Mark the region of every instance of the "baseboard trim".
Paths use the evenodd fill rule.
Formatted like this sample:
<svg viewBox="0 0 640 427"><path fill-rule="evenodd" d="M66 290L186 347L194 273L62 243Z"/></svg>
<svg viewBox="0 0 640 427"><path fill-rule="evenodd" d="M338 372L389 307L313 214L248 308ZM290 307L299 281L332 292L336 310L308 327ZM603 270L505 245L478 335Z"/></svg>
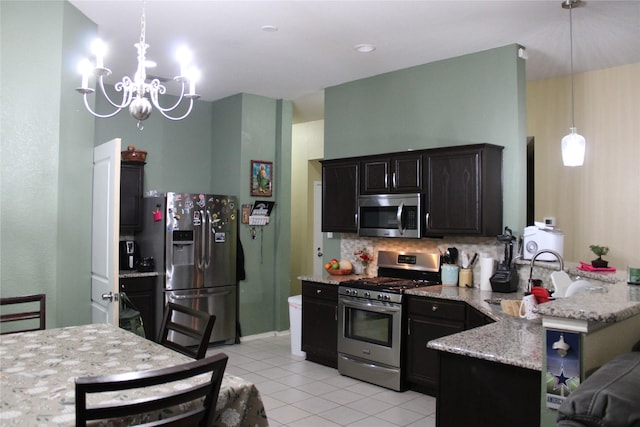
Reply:
<svg viewBox="0 0 640 427"><path fill-rule="evenodd" d="M289 336L290 334L290 330L287 330L283 331L272 331L263 333L240 337L241 342L251 341L275 336Z"/></svg>

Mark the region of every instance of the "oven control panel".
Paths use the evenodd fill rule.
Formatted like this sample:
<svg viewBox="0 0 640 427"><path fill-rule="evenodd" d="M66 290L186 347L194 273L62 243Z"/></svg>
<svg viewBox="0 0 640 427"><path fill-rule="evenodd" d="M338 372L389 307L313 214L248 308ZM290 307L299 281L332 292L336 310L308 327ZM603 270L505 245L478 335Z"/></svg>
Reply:
<svg viewBox="0 0 640 427"><path fill-rule="evenodd" d="M345 287L340 286L339 291L339 295L342 295L376 301L386 302L401 303L402 301L402 294L396 293L385 292L370 290Z"/></svg>

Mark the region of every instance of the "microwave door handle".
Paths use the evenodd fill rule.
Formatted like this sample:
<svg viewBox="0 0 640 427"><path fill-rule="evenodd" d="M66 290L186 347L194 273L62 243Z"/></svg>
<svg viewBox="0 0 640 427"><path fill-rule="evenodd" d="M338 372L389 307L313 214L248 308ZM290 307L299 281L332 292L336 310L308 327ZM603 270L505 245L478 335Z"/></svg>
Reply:
<svg viewBox="0 0 640 427"><path fill-rule="evenodd" d="M405 228L403 223L402 222L402 216L403 212L404 204L405 203L401 202L398 207L397 212L397 219L398 229L401 235L405 234L404 233Z"/></svg>

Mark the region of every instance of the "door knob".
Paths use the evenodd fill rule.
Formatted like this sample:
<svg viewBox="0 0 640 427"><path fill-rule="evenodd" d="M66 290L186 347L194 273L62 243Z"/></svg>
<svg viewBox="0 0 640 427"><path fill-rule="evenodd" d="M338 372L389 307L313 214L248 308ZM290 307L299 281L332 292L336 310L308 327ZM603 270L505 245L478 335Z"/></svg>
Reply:
<svg viewBox="0 0 640 427"><path fill-rule="evenodd" d="M107 293L103 293L102 296L101 294L102 300L107 300L111 302L112 302L115 300L117 300L117 296L111 292Z"/></svg>
<svg viewBox="0 0 640 427"><path fill-rule="evenodd" d="M321 252L321 248L317 248L317 255L318 257L322 257L323 255L322 250Z"/></svg>

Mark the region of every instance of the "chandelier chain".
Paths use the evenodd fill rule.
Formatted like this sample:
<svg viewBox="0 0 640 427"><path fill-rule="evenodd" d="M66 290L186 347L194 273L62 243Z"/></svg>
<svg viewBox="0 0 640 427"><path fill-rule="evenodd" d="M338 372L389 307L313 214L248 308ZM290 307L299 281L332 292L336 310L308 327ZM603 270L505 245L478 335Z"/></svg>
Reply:
<svg viewBox="0 0 640 427"><path fill-rule="evenodd" d="M144 47L146 40L145 34L146 32L146 0L144 0L143 3L141 18L141 24L140 45Z"/></svg>

